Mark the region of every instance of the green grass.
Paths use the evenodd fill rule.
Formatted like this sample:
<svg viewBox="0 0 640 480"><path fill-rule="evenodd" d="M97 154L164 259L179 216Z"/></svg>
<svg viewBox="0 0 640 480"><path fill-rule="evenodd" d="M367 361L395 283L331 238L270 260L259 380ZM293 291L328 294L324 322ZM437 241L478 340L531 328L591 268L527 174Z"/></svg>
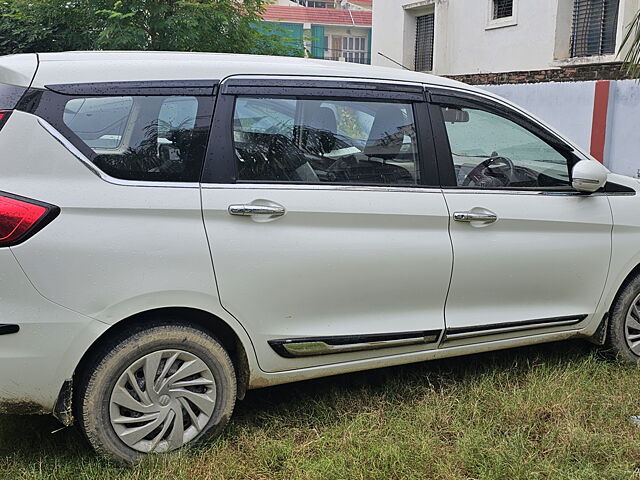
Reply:
<svg viewBox="0 0 640 480"><path fill-rule="evenodd" d="M238 405L234 419L222 438L200 447L166 457L154 456L136 467L125 469L96 458L73 428L50 434L58 425L51 418L0 416L0 479L115 479L122 480L205 479L509 479L640 479L640 430L627 417L640 413L640 369L625 368L606 358L593 347L580 342L568 342L359 373L253 391Z"/></svg>

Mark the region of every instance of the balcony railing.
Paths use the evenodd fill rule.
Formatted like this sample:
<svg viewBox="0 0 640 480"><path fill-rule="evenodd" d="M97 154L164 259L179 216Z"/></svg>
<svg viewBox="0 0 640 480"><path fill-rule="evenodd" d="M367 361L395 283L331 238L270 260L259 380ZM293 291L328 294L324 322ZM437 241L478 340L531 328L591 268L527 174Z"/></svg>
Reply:
<svg viewBox="0 0 640 480"><path fill-rule="evenodd" d="M365 51L344 50L324 48L324 60L344 61L350 63L366 64L370 64L371 60L370 53Z"/></svg>

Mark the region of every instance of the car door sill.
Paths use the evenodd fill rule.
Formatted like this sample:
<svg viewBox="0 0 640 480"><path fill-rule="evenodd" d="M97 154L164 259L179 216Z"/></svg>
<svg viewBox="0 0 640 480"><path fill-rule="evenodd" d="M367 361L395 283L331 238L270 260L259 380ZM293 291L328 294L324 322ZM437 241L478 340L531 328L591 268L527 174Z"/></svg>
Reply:
<svg viewBox="0 0 640 480"><path fill-rule="evenodd" d="M521 331L535 330L545 328L574 325L584 320L587 316L587 314L556 317L503 323L464 327L458 327L446 328L445 333L444 340L453 340L469 338Z"/></svg>
<svg viewBox="0 0 640 480"><path fill-rule="evenodd" d="M441 330L393 333L314 337L295 338L272 340L268 342L272 349L281 356L287 358L294 358L363 351L375 350L387 348L438 343L442 333Z"/></svg>

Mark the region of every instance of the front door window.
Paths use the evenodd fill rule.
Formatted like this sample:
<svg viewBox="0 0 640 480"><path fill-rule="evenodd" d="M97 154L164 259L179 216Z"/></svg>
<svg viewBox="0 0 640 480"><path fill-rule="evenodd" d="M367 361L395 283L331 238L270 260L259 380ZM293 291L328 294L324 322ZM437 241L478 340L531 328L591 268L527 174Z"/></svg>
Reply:
<svg viewBox="0 0 640 480"><path fill-rule="evenodd" d="M482 110L472 108L442 107L443 113L454 165L457 186L461 187L499 189L566 189L570 187L569 162L565 155L525 128L501 116Z"/></svg>

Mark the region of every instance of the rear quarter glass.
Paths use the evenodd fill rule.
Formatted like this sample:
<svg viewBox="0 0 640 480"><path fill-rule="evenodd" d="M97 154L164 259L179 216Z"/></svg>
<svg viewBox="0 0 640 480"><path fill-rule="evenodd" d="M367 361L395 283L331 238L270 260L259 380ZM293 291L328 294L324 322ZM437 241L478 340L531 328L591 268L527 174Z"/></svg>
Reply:
<svg viewBox="0 0 640 480"><path fill-rule="evenodd" d="M0 83L0 110L10 110L15 108L15 107L26 91L26 88L16 86L2 83Z"/></svg>

